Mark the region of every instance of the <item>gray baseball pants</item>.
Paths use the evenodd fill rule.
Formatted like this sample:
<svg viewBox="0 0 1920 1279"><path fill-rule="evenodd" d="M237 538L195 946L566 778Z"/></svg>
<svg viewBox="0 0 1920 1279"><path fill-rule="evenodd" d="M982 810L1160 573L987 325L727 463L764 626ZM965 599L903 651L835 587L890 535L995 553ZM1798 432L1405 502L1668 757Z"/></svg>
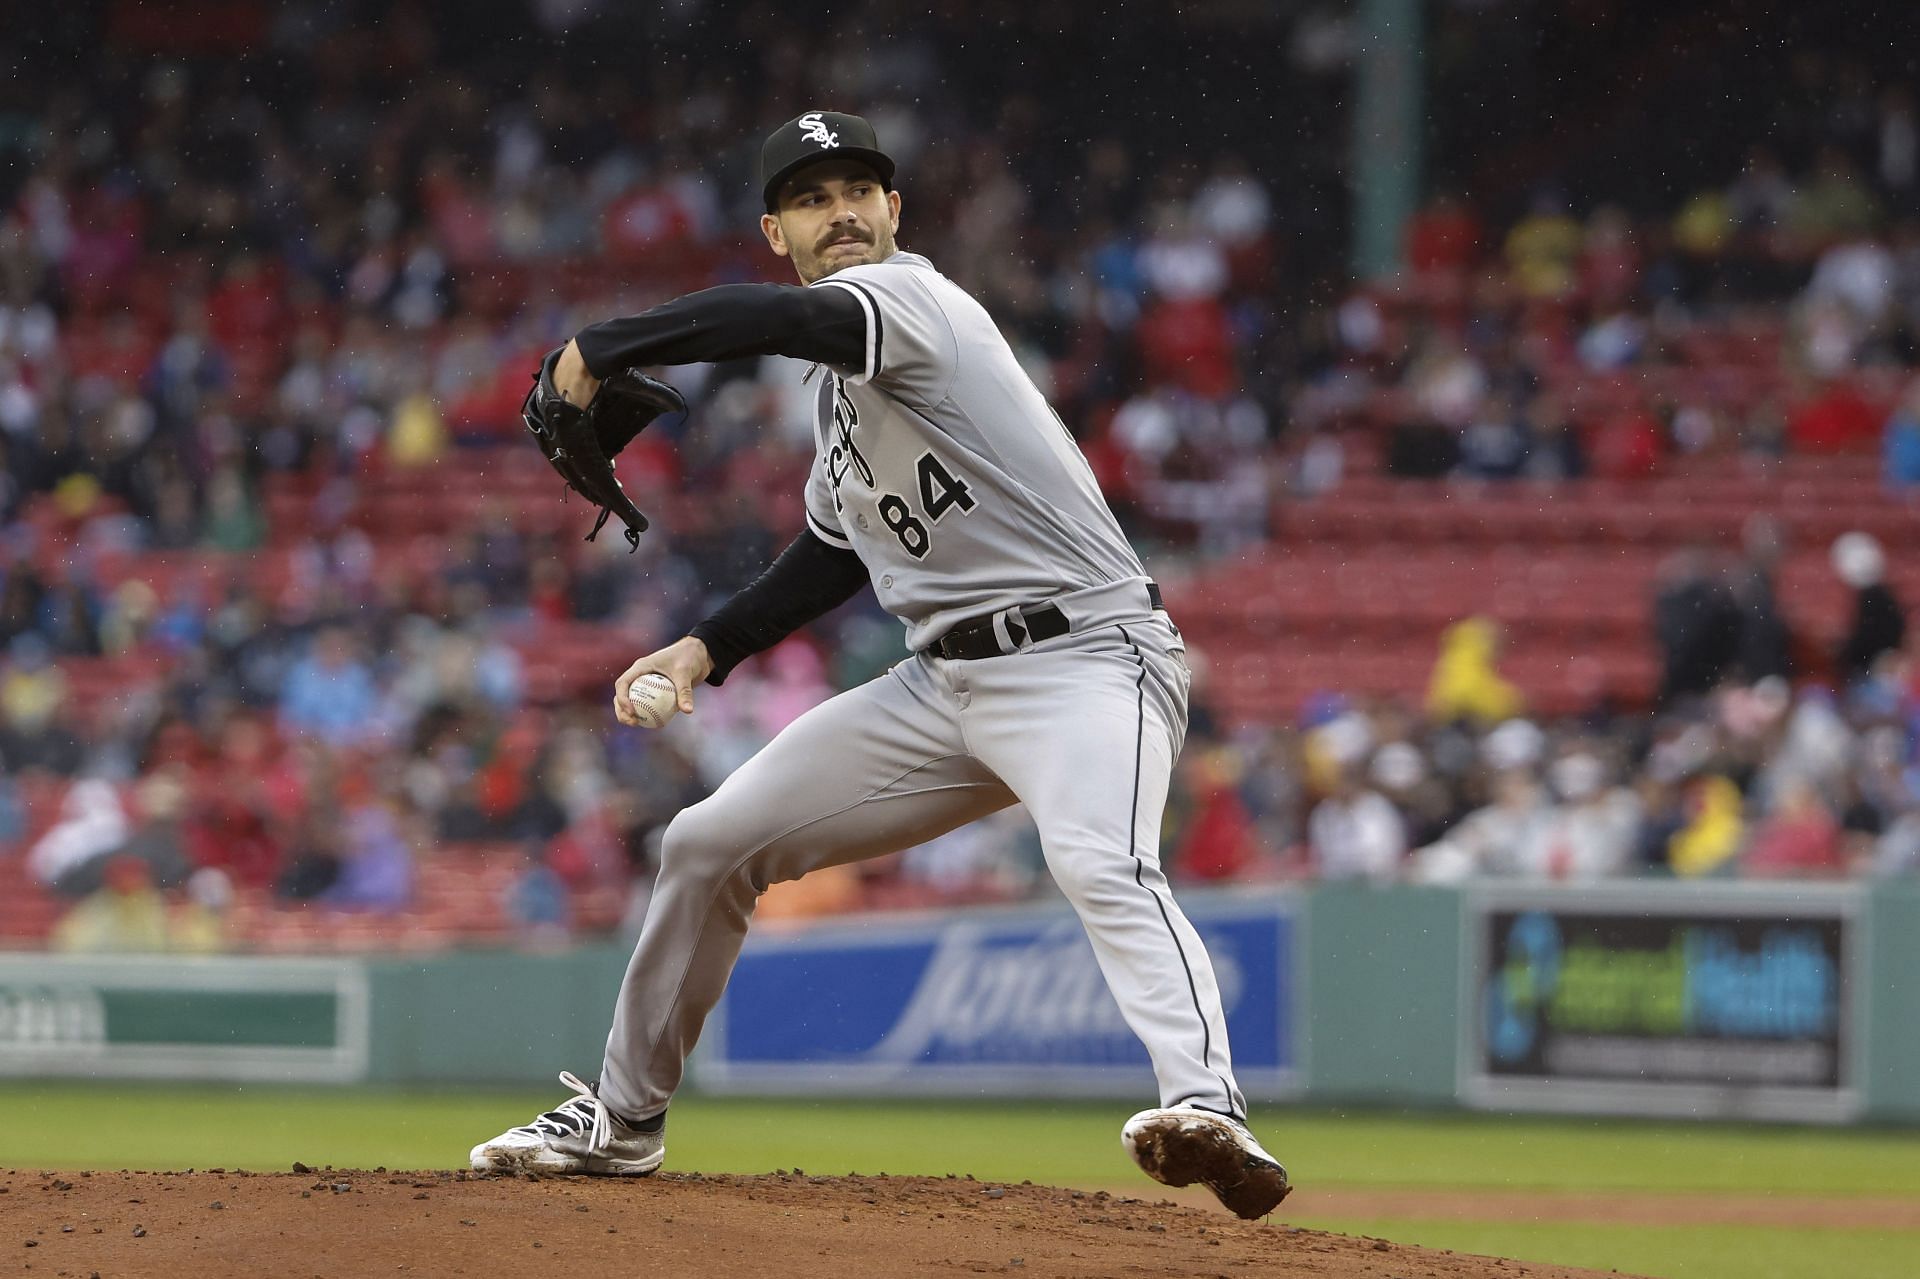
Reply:
<svg viewBox="0 0 1920 1279"><path fill-rule="evenodd" d="M1233 1078L1218 987L1202 942L1171 896L1157 853L1171 770L1185 737L1189 679L1181 640L1163 612L1076 631L999 657L960 661L919 655L807 712L727 779L711 797L680 812L664 835L657 881L640 937L620 989L600 1083L600 1097L619 1115L640 1119L664 1110L681 1081L684 1063L735 964L761 891L815 869L899 851L1020 801L1036 823L1050 873L1078 913L1121 1013L1149 1051L1163 1106L1186 1101L1244 1118L1245 1102Z"/></svg>

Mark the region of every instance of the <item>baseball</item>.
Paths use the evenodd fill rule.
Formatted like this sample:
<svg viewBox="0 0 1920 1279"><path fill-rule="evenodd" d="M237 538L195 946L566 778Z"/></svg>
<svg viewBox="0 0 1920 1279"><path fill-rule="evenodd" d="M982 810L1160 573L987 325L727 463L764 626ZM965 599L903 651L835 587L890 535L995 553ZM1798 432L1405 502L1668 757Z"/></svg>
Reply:
<svg viewBox="0 0 1920 1279"><path fill-rule="evenodd" d="M677 710L677 692L671 680L662 674L650 673L635 680L629 687L628 696L640 725L649 728L660 728Z"/></svg>

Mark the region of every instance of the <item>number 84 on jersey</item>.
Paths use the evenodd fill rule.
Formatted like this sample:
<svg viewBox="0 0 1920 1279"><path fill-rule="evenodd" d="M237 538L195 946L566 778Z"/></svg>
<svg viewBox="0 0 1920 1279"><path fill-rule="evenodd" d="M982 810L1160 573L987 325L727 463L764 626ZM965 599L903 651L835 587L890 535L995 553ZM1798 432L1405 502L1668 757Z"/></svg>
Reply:
<svg viewBox="0 0 1920 1279"><path fill-rule="evenodd" d="M969 486L930 450L920 454L913 467L917 504L898 492L879 492L875 507L882 522L908 555L916 560L923 559L932 549L933 535L930 525L936 525L956 507L963 515L972 511L978 503ZM847 466L833 467L830 457L836 511L843 509L839 483L844 477ZM869 470L863 465L861 474L876 489Z"/></svg>

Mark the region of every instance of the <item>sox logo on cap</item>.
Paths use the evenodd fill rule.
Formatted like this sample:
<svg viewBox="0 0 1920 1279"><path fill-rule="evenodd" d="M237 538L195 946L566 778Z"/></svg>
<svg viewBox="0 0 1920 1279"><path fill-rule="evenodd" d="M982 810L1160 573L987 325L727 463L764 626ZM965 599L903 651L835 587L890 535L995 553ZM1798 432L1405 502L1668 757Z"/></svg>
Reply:
<svg viewBox="0 0 1920 1279"><path fill-rule="evenodd" d="M824 150L839 146L837 133L830 131L819 113L815 112L801 116L798 121L806 140L818 142Z"/></svg>

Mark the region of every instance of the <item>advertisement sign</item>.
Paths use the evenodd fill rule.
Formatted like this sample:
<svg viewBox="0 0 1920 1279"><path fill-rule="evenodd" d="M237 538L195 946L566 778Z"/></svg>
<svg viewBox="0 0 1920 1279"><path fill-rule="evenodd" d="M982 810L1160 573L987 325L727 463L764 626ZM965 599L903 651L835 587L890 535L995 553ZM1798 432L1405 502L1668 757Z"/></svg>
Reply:
<svg viewBox="0 0 1920 1279"><path fill-rule="evenodd" d="M721 1004L710 1019L695 1066L700 1085L717 1090L972 1095L1152 1095L1154 1083L1145 1050L1124 1023L1076 916L1061 904L1049 909L998 910L831 923L749 940ZM1282 894L1226 899L1193 894L1181 902L1207 946L1222 991L1236 1075L1248 1095L1278 1097L1296 1090L1297 923L1291 899Z"/></svg>
<svg viewBox="0 0 1920 1279"><path fill-rule="evenodd" d="M1480 1105L1828 1120L1847 1118L1859 1110L1856 999L1859 898L1848 889L1757 887L1749 890L1664 884L1551 893L1484 892L1470 898L1462 1076L1466 1099Z"/></svg>
<svg viewBox="0 0 1920 1279"><path fill-rule="evenodd" d="M0 1074L296 1082L355 1082L367 1076L370 1001L364 966L350 960L112 957L88 958L21 954L0 956Z"/></svg>

